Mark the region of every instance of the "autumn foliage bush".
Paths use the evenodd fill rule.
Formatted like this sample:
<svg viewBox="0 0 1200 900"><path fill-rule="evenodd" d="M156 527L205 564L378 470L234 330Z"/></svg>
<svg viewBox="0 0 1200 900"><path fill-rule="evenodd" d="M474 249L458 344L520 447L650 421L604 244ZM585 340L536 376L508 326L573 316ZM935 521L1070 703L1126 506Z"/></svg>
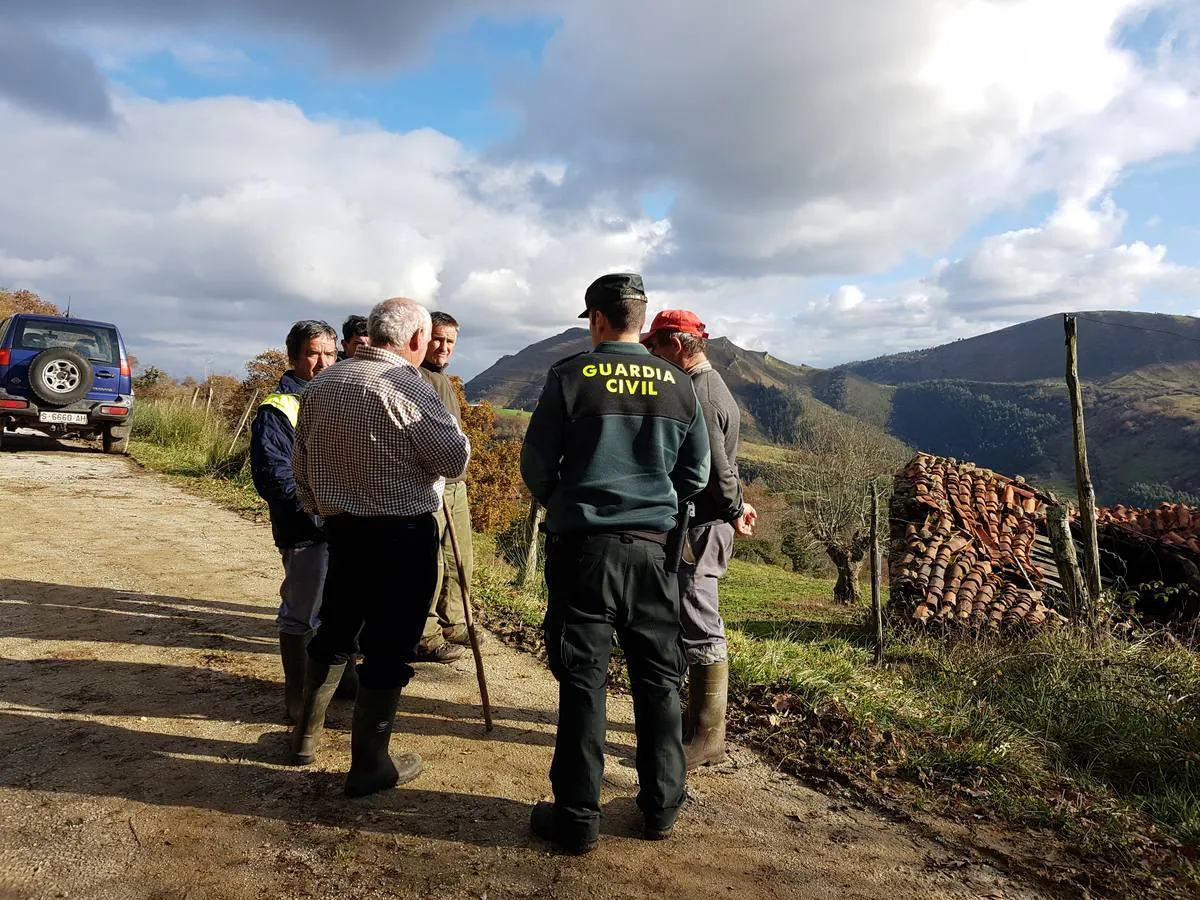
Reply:
<svg viewBox="0 0 1200 900"><path fill-rule="evenodd" d="M470 501L473 528L478 532L499 533L523 517L529 502L529 496L520 477L519 464L521 441L501 438L497 435L495 411L486 401L473 406L468 404L460 377L451 377L463 411L463 428L471 442L472 451L466 479Z"/></svg>

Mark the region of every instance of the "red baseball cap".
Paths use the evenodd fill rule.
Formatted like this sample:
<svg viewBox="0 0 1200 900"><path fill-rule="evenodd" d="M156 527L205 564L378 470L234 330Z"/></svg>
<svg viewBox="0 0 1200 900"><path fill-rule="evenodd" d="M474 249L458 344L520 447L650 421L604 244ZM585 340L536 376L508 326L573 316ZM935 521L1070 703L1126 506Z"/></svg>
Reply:
<svg viewBox="0 0 1200 900"><path fill-rule="evenodd" d="M642 344L652 341L658 331L685 333L706 339L709 337L704 324L695 313L689 310L671 309L659 312L655 317L648 332L642 338Z"/></svg>

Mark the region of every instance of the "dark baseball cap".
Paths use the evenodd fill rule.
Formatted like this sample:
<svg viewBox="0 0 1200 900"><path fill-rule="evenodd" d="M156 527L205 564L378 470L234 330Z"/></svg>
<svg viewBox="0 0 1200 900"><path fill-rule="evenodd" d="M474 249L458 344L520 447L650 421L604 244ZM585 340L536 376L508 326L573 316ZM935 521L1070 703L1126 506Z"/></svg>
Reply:
<svg viewBox="0 0 1200 900"><path fill-rule="evenodd" d="M643 281L640 275L632 273L610 273L597 278L585 291L585 310L578 318L587 318L591 310L596 309L602 310L618 301L629 299L647 303Z"/></svg>

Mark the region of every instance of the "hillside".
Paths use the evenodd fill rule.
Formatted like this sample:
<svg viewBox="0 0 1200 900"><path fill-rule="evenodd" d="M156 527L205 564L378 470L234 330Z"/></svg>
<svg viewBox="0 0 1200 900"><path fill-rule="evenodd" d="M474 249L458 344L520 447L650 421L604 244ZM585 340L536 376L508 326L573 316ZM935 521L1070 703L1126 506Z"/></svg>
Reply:
<svg viewBox="0 0 1200 900"><path fill-rule="evenodd" d="M532 410L544 384L547 371L558 360L590 348L589 333L585 328L571 328L555 336L530 345L516 354L505 355L487 369L466 383L464 389L471 404L486 401L494 407Z"/></svg>
<svg viewBox="0 0 1200 900"><path fill-rule="evenodd" d="M1026 382L1063 378L1065 365L1064 332L1061 315L1053 315L941 346L846 364L835 369L850 372L876 383L893 385L944 379L980 382ZM1078 322L1080 375L1085 380L1102 381L1150 366L1173 363L1200 361L1200 318L1136 312L1103 311L1082 313Z"/></svg>
<svg viewBox="0 0 1200 900"><path fill-rule="evenodd" d="M708 354L715 367L721 372L743 413L743 432L748 439L777 443L791 443L799 438L804 423L851 415L880 428L880 441L884 440L890 392L852 374L832 372L788 363L761 351L748 351L721 337L710 340ZM548 368L559 359L591 348L586 329L573 328L503 358L463 386L471 403L485 401L499 408L531 410L540 394Z"/></svg>
<svg viewBox="0 0 1200 900"><path fill-rule="evenodd" d="M785 362L763 352L746 351L721 337L710 341L710 355L742 407L746 441L787 445L804 439L806 428L847 415L866 423L908 445L938 455L967 459L1009 474L1022 474L1060 492L1074 490L1073 445L1064 379L1065 353L1061 316L1052 316L939 347L821 370ZM1079 321L1080 362L1084 385L1089 451L1100 503L1148 504L1200 493L1200 319L1140 313L1096 312ZM547 368L558 359L589 347L585 329L572 329L505 358L466 385L469 398L529 410L537 400Z"/></svg>

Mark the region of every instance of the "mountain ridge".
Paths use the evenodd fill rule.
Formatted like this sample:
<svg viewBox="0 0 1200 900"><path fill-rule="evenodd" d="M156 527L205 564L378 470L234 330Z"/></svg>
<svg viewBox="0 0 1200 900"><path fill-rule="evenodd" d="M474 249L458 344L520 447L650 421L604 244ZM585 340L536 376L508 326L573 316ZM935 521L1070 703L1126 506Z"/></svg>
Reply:
<svg viewBox="0 0 1200 900"><path fill-rule="evenodd" d="M1065 340L1061 315L1045 317L932 348L878 357L823 369L789 363L763 351L746 351L722 336L709 341L709 356L726 380L743 413L743 432L750 441L788 445L802 441L807 423L847 416L876 428L880 441L897 439L916 449L971 460L991 468L1040 480L1050 488L1073 491L1073 447L1065 383ZM1200 318L1124 311L1078 313L1080 370L1084 388L1090 454L1102 502L1146 503L1200 495L1200 351ZM548 369L556 360L591 348L587 330L574 327L503 358L465 385L470 401L529 410L536 404Z"/></svg>

